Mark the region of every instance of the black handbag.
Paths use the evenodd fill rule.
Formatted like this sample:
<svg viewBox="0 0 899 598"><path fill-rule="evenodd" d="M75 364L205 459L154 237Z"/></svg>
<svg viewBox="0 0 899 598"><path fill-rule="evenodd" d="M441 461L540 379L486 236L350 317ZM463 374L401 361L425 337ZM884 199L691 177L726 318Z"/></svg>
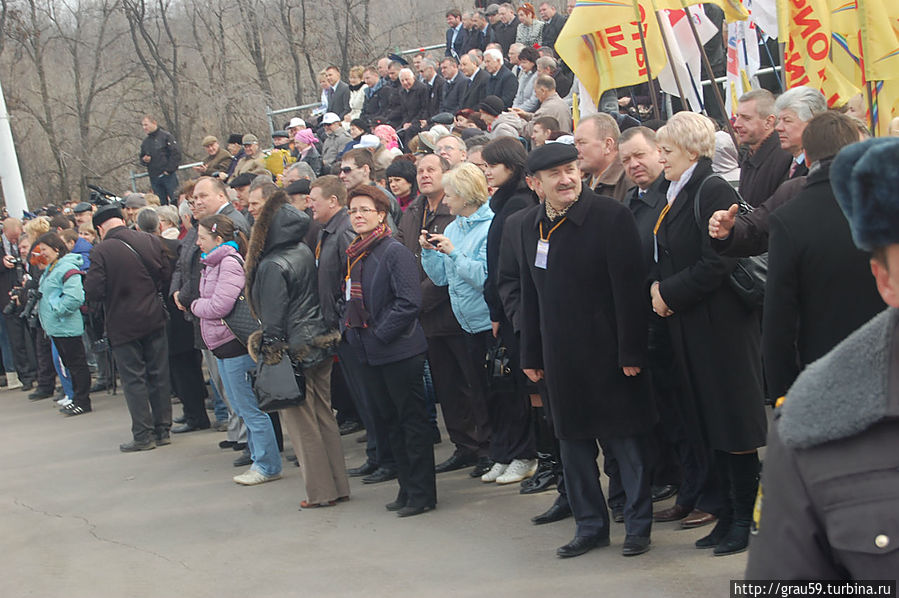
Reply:
<svg viewBox="0 0 899 598"><path fill-rule="evenodd" d="M737 258L737 265L728 278L728 284L749 311L761 309L764 303L764 299L768 267L768 255L766 253L755 256ZM700 185L696 195L693 207L695 221L702 237L707 238L707 226L702 225L700 212L700 199L702 190L708 180L712 178L724 179L718 175L714 174L705 178ZM739 214L746 214L751 212L753 208L738 195Z"/></svg>
<svg viewBox="0 0 899 598"><path fill-rule="evenodd" d="M301 371L296 371L290 359L284 356L276 365L266 364L261 358L254 373L250 373L252 383L259 407L263 412L270 412L301 405L305 400L306 388L305 377Z"/></svg>
<svg viewBox="0 0 899 598"><path fill-rule="evenodd" d="M511 391L515 389L515 381L507 349L498 336L492 346L487 351L485 364L488 388L494 392L500 392Z"/></svg>
<svg viewBox="0 0 899 598"><path fill-rule="evenodd" d="M246 298L245 293L241 293L237 299L234 306L229 314L224 317L221 321L244 346L247 346L249 337L256 331L261 329L261 322L252 315L249 303ZM239 260L243 267L243 261L237 256L232 256Z"/></svg>

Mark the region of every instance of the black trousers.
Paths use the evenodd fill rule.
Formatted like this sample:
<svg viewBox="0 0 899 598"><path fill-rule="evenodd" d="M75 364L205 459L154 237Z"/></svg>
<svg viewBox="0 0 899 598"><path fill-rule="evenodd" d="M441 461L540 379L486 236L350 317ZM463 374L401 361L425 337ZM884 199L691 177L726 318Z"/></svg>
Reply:
<svg viewBox="0 0 899 598"><path fill-rule="evenodd" d="M37 385L38 389L54 393L56 385L56 374L53 362L52 350L50 340L43 329L39 326L35 326L32 330L36 357L37 371Z"/></svg>
<svg viewBox="0 0 899 598"><path fill-rule="evenodd" d="M479 372L473 366L464 334L445 336L435 336L427 338L428 346L427 355L431 370L436 398L440 405L450 440L458 450L484 457L488 456L490 441L490 427L488 411L482 385L478 381Z"/></svg>
<svg viewBox="0 0 899 598"><path fill-rule="evenodd" d="M356 351L345 340L341 340L337 350L341 365L341 370L352 398L356 405L356 409L366 430L366 456L370 462L386 469L396 470L396 461L390 443L387 424L373 404L372 393L375 391L364 382L364 365L360 360Z"/></svg>
<svg viewBox="0 0 899 598"><path fill-rule="evenodd" d="M509 366L512 371L510 384L502 389L490 388L485 373L484 363L487 351L496 343L491 331L465 335L473 370L480 373L478 379L488 407L490 448L489 455L492 460L499 463L509 463L515 459L531 460L536 457L535 437L531 417L530 400L526 392L522 372L519 365L517 340L511 332L511 326L500 326L500 336L509 356Z"/></svg>
<svg viewBox="0 0 899 598"><path fill-rule="evenodd" d="M77 406L90 409L91 405L89 394L91 383L91 379L82 338L78 337L53 337L53 341L63 363L69 372L72 381L73 393L72 401Z"/></svg>
<svg viewBox="0 0 899 598"><path fill-rule="evenodd" d="M209 428L210 422L205 407L205 401L207 394L204 376L202 369L202 353L198 350L193 348L187 351L175 354L169 354L168 358L172 385L174 393L181 401L186 423L192 426L203 428Z"/></svg>
<svg viewBox="0 0 899 598"><path fill-rule="evenodd" d="M35 382L37 376L36 367L36 359L34 349L34 340L25 322L17 315L4 315L10 344L13 354L14 364L19 380L24 383Z"/></svg>
<svg viewBox="0 0 899 598"><path fill-rule="evenodd" d="M363 379L371 393L373 405L387 424L388 437L395 457L400 488L397 501L413 507L432 506L436 505L436 480L434 468L433 440L424 397L423 376L424 354L392 363L376 366L362 364Z"/></svg>
<svg viewBox="0 0 899 598"><path fill-rule="evenodd" d="M122 382L126 403L132 419L132 433L136 443L146 443L167 433L171 429L172 417L167 336L164 327L158 331L136 340L112 347L112 349Z"/></svg>
<svg viewBox="0 0 899 598"><path fill-rule="evenodd" d="M342 372L339 361L333 363L331 374L331 404L336 413L338 426L348 421L362 422L362 419L358 412L349 389Z"/></svg>
<svg viewBox="0 0 899 598"><path fill-rule="evenodd" d="M595 439L560 439L560 450L564 471L565 493L575 518L578 536L609 536L609 513L600 484L597 462L598 446ZM650 537L652 521L652 509L650 485L650 470L645 466L646 438L642 436L603 439L604 450L614 454L620 468L620 473L626 496L624 510L626 534L630 536Z"/></svg>

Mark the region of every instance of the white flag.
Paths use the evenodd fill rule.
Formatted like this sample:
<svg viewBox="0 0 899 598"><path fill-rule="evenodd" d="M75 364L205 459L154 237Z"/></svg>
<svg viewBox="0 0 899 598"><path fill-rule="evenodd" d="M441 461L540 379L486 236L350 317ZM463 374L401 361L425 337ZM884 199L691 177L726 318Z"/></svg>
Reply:
<svg viewBox="0 0 899 598"><path fill-rule="evenodd" d="M745 8L749 11L751 22L755 23L764 35L771 38L778 38L778 28L777 5L776 0L744 0L743 3Z"/></svg>
<svg viewBox="0 0 899 598"><path fill-rule="evenodd" d="M683 10L659 10L662 25L661 30L668 42L672 55L668 65L659 73L658 79L662 90L674 96L680 96L672 68L672 63L676 66L677 74L690 109L696 112L701 112L703 108L701 79L702 75L701 54ZM695 7L689 10L703 45L720 33L716 26L711 22L700 7Z"/></svg>
<svg viewBox="0 0 899 598"><path fill-rule="evenodd" d="M727 66L725 92L725 104L731 117L735 116L738 97L758 86L758 82L755 76L760 67L759 46L757 34L754 23L750 21L728 22Z"/></svg>

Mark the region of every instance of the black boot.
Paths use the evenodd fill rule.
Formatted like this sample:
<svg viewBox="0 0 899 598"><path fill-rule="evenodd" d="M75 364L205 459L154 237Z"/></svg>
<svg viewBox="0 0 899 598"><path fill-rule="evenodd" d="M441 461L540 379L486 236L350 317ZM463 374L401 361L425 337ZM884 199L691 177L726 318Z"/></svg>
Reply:
<svg viewBox="0 0 899 598"><path fill-rule="evenodd" d="M729 454L731 493L733 504L733 523L714 551L714 556L721 556L739 553L745 551L748 547L754 504L758 490L759 474L759 462L757 452L748 454Z"/></svg>
<svg viewBox="0 0 899 598"><path fill-rule="evenodd" d="M717 513L718 519L715 526L709 534L695 542L695 547L700 549L715 548L727 534L733 524L733 502L729 471L729 454L716 451L713 455L714 475L718 484L727 490L723 492L725 499L721 511Z"/></svg>

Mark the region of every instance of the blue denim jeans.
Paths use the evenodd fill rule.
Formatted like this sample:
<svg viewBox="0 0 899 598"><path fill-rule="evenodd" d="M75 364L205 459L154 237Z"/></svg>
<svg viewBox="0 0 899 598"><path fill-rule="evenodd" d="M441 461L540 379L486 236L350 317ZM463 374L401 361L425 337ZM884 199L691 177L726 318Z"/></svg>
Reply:
<svg viewBox="0 0 899 598"><path fill-rule="evenodd" d="M224 390L230 401L231 408L242 418L247 428L247 443L253 463L252 468L268 476L280 473L282 469L281 459L270 416L259 409L248 373L256 369L256 364L248 354L238 357L217 360Z"/></svg>
<svg viewBox="0 0 899 598"><path fill-rule="evenodd" d="M10 343L9 336L7 332L7 328L5 318L0 318L0 354L2 357L3 367L6 373L15 373L16 371L13 353Z"/></svg>
<svg viewBox="0 0 899 598"><path fill-rule="evenodd" d="M173 205L177 206L177 194L179 186L178 178L176 173L171 173L167 175L155 177L150 177L151 186L153 191L160 199L161 205Z"/></svg>

